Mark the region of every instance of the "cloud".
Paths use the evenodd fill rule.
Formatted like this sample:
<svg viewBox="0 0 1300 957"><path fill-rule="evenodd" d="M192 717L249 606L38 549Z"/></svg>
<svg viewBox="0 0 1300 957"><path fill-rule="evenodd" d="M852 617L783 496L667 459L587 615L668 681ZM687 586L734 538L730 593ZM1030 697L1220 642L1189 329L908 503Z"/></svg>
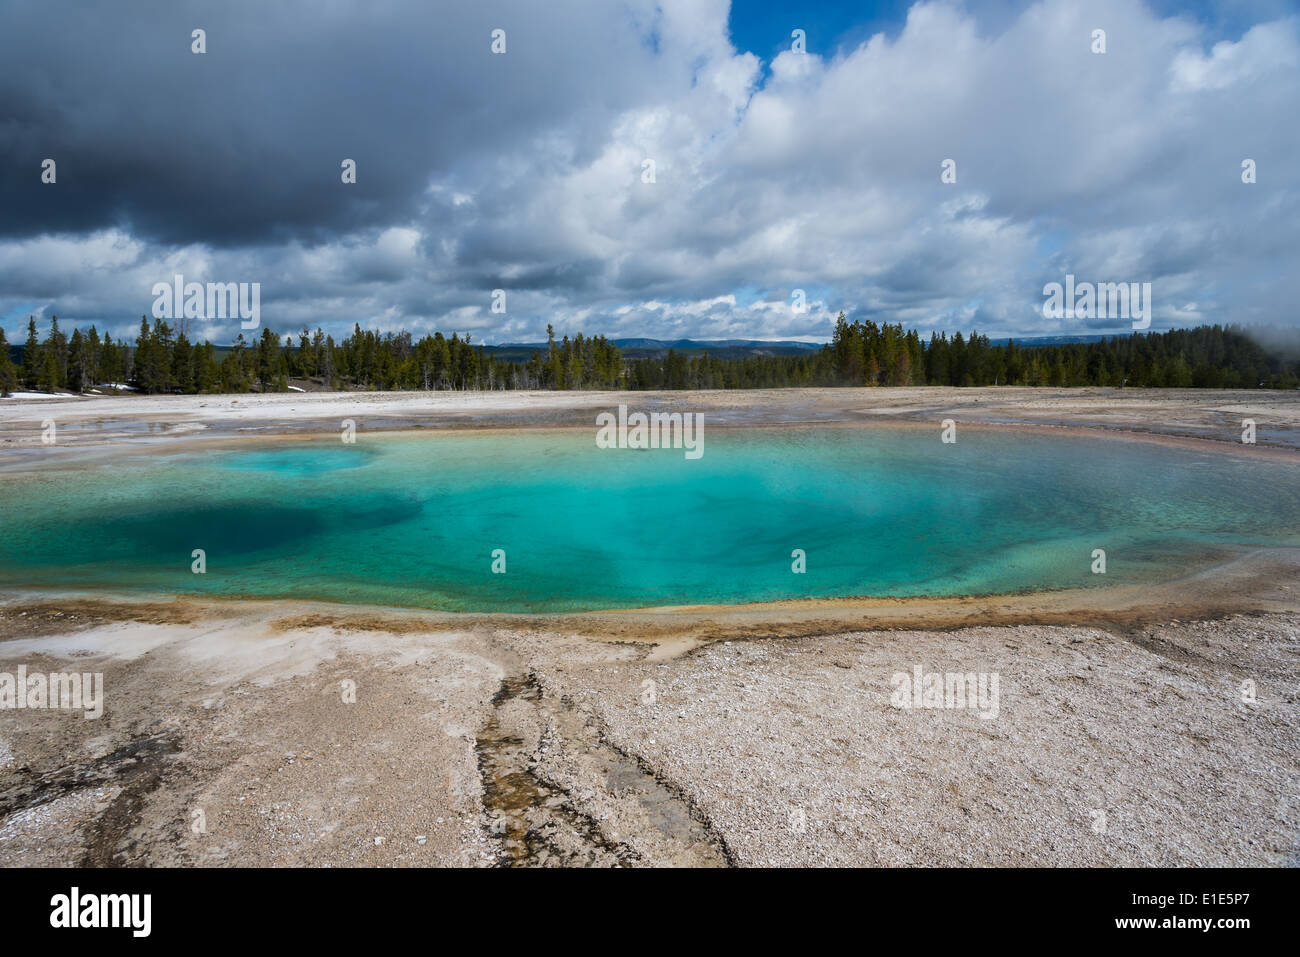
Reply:
<svg viewBox="0 0 1300 957"><path fill-rule="evenodd" d="M129 334L149 307L151 285L181 270L189 280L261 282L263 322L284 333L308 326L467 330L486 342L541 338L548 322L562 333L755 338L828 336L837 311L927 329L979 326L991 334L1079 333L1123 328L1115 321L1044 320L1042 285L1063 279L1152 282L1155 328L1205 321L1295 323L1300 215L1294 157L1300 154L1300 30L1293 16L1255 24L1235 38L1134 3L1049 0L988 18L948 3L916 3L901 26L827 58L785 50L768 65L730 44L726 2L510 2L446 6L390 0L360 9L338 3L87 5L75 19L15 0L1 0L0 87L0 317L39 310ZM190 30L206 28L208 54L190 53ZM40 161L58 159L58 183L40 183ZM492 289L507 290L507 315L490 313ZM490 53L490 30L507 30L507 53ZM357 184L340 183L342 159L358 161ZM1259 181L1242 184L1241 162L1255 160ZM1106 29L1107 53L1090 52L1095 28ZM957 183L939 181L943 160L955 160ZM791 309L794 289L808 293L809 311ZM213 324L213 341L227 341L237 329Z"/></svg>
<svg viewBox="0 0 1300 957"><path fill-rule="evenodd" d="M1174 88L1180 91L1223 90L1238 84L1252 83L1271 73L1285 74L1300 65L1297 55L1294 21L1262 24L1251 28L1239 42L1223 41L1215 44L1207 56L1195 50L1182 50L1175 56L1171 67Z"/></svg>

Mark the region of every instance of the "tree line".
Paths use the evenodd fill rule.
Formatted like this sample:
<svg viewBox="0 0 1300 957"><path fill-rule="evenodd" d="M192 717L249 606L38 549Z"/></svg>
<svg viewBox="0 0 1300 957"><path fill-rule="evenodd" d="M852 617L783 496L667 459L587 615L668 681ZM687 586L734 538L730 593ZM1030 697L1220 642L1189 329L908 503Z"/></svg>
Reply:
<svg viewBox="0 0 1300 957"><path fill-rule="evenodd" d="M220 357L212 342L196 343L161 319L143 318L134 343L99 335L95 327L65 335L54 316L43 342L31 318L18 360L0 328L0 394L23 390L83 392L99 386L129 386L145 393L228 393L288 391L291 380L310 380L327 388L348 390L653 389L733 389L820 386L990 385L1239 388L1295 388L1300 385L1300 358L1267 350L1238 327L1214 325L1159 333L1136 333L1093 342L1024 346L1011 341L993 344L987 336L937 333L925 342L915 330L868 320L850 322L840 314L830 344L802 355L756 355L734 358L669 350L662 356L630 358L605 336L565 336L558 342L549 324L547 344L526 360L501 358L465 336L436 334L416 339L408 332L376 332L355 326L351 335L338 341L318 330L281 338L269 329L250 341L241 332Z"/></svg>

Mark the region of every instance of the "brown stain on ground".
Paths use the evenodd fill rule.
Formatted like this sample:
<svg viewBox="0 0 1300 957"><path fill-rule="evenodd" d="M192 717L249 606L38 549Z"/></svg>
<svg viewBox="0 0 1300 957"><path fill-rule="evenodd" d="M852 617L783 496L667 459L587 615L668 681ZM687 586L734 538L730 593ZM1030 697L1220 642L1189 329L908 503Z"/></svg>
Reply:
<svg viewBox="0 0 1300 957"><path fill-rule="evenodd" d="M401 635L432 634L484 629L525 630L571 634L599 642L654 644L670 657L711 641L806 637L860 631L912 630L943 631L982 626L1025 625L1093 626L1127 631L1176 619L1219 619L1230 615L1300 611L1300 591L1287 585L1300 579L1300 549L1267 548L1229 557L1171 582L1002 595L943 597L797 599L765 603L669 607L542 615L458 613L405 608L241 598L152 600L99 599L89 596L31 599L30 593L0 607L0 640L76 631L102 623L132 621L150 624L187 624L252 615L263 617L270 631L277 634L316 628ZM299 614L280 614L291 608L301 609Z"/></svg>
<svg viewBox="0 0 1300 957"><path fill-rule="evenodd" d="M0 641L54 634L67 634L110 622L135 622L149 624L192 624L200 618L200 609L189 602L128 602L89 598L70 598L21 602L0 606Z"/></svg>

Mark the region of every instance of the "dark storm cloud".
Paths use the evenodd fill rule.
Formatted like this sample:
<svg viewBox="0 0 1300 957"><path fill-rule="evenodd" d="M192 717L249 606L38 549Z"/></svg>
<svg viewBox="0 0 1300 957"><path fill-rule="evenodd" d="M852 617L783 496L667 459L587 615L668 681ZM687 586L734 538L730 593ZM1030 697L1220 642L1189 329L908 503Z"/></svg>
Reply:
<svg viewBox="0 0 1300 957"><path fill-rule="evenodd" d="M610 111L628 105L654 58L623 26L619 8L548 4L237 2L5 4L0 38L0 198L2 234L19 237L120 226L151 242L221 246L296 238L314 242L362 228L408 222L418 217L430 181L524 144L540 132L563 129L574 151L597 149ZM58 190L48 189L38 179L46 157L57 160ZM491 29L507 26L507 56L489 53ZM356 187L341 188L340 163L354 158L359 171ZM207 53L191 53L191 30L205 29ZM583 60L585 70L555 68L566 56Z"/></svg>
<svg viewBox="0 0 1300 957"><path fill-rule="evenodd" d="M1069 323L1042 318L1043 286L1071 274L1091 282L1152 282L1154 329L1208 322L1295 322L1300 241L1299 128L1291 119L1300 91L1300 20L1275 14L1226 32L1126 0L1050 0L987 11L982 4L915 3L895 29L846 45L832 58L789 51L786 28L758 56L731 46L727 0L563 0L167 3L60 4L0 1L0 322L12 336L31 314L131 335L160 280L259 282L268 326L469 331L486 341L540 339L551 322L559 332L734 338L825 336L838 312L911 326L1022 335L1117 331L1111 318ZM1111 43L1104 57L1089 50L1092 29L1104 21ZM339 182L344 157L358 161L357 185ZM58 160L58 184L39 182L44 158ZM490 53L492 29L507 30L507 54ZM207 54L190 53L192 29L206 29ZM492 289L509 291L507 313L490 311ZM228 341L239 327L210 323L212 341ZM940 162L955 159L957 182L940 182ZM1258 164L1257 183L1240 179L1246 157ZM794 290L806 292L807 310L794 308Z"/></svg>

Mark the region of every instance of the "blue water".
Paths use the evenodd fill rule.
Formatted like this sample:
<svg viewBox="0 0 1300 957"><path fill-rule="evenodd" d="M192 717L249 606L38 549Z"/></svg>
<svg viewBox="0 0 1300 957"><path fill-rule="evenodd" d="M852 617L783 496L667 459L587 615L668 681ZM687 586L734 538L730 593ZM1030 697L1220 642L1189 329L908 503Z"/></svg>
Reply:
<svg viewBox="0 0 1300 957"><path fill-rule="evenodd" d="M82 468L10 473L0 480L0 585L321 599L473 611L560 611L831 596L979 594L1167 580L1251 545L1300 546L1300 486L1294 466L1286 462L1104 439L966 431L955 446L942 444L937 429L715 429L707 433L703 458L688 461L681 450L598 450L592 430L365 435L354 445L322 440L266 447L127 455ZM191 573L193 549L206 550L207 574ZM1095 548L1107 551L1106 575L1091 572ZM793 549L806 552L806 574L792 573ZM506 573L492 573L494 549L505 550Z"/></svg>

